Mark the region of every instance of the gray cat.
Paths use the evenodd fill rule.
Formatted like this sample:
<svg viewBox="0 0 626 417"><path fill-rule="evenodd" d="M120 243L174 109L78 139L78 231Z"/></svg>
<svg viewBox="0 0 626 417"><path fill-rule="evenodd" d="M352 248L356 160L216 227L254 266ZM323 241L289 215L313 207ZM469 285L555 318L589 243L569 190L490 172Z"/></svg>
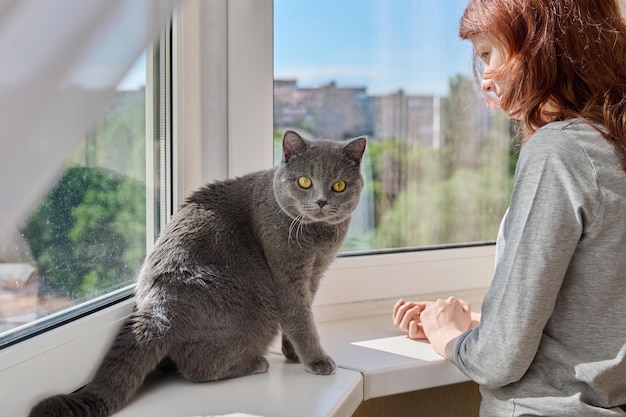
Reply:
<svg viewBox="0 0 626 417"><path fill-rule="evenodd" d="M282 328L282 351L288 360L303 363L309 373L327 375L335 372L335 363L322 349L312 315L311 305L322 275L336 255L346 235L352 212L356 208L363 184L359 166L367 143L363 137L344 142L325 140L305 140L292 130L283 135L283 159L279 167L238 178L207 185L192 194L178 213L174 215L143 264L136 286L136 309L119 334L105 357L92 382L73 394L50 397L33 408L29 417L106 417L122 407L140 387L147 375L159 367L174 369L188 380L197 382L212 381L265 372L269 365L264 356L277 333Z"/></svg>

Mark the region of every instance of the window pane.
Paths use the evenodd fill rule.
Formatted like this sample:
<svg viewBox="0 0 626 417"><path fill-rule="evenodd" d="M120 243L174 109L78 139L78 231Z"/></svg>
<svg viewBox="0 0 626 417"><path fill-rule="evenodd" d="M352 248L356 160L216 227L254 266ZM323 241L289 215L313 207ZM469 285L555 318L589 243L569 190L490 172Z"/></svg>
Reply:
<svg viewBox="0 0 626 417"><path fill-rule="evenodd" d="M286 128L296 129L307 135L338 139L367 135L369 139L363 170L367 185L342 251L364 251L488 241L495 240L499 221L508 203L512 136L509 122L502 113L488 110L478 94L472 74L471 44L458 38L458 20L467 1L451 0L443 2L366 0L334 1L328 0L304 1L274 0L274 96L275 162L280 161L280 138Z"/></svg>
<svg viewBox="0 0 626 417"><path fill-rule="evenodd" d="M86 135L84 141L73 154L58 182L24 225L17 227L12 238L0 243L0 345L37 328L30 325L38 320L80 305L125 287L132 283L146 252L149 237L155 235L155 215L146 215L159 201L154 199L154 180L152 146L146 141L146 58L142 56L119 86L114 100Z"/></svg>

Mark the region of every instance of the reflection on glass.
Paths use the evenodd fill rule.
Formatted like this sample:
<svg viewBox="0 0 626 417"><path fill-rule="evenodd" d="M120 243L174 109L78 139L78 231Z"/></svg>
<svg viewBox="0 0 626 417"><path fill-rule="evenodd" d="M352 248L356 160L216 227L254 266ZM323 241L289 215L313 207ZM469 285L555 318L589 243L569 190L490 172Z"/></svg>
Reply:
<svg viewBox="0 0 626 417"><path fill-rule="evenodd" d="M0 243L0 342L7 337L7 332L34 321L109 293L132 283L146 252L146 138L145 61L142 57L132 74L143 74L143 79L126 80L120 86L130 83L135 85L134 89L117 91L114 101L85 137L84 141L75 152L59 180L25 224L15 230L14 235Z"/></svg>
<svg viewBox="0 0 626 417"><path fill-rule="evenodd" d="M342 251L365 251L489 241L495 239L499 222L508 204L512 136L509 122L502 113L487 110L474 84L471 60L471 44L458 39L456 26L466 1L454 0L444 2L360 0L333 2L328 0L295 2L276 0L274 4L275 17L274 102L274 139L277 151L282 132L289 128L299 130L305 135L342 139L362 135L370 137L363 167L367 185ZM275 162L281 155L275 151Z"/></svg>

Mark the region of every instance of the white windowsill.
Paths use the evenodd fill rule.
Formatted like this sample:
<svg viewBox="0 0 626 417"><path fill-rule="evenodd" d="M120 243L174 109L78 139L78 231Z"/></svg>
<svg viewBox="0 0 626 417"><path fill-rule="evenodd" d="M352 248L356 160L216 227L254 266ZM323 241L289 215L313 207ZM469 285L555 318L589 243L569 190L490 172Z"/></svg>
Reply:
<svg viewBox="0 0 626 417"><path fill-rule="evenodd" d="M443 359L429 362L352 345L351 342L402 335L400 331L394 329L388 316L339 321L321 325L322 340L329 354L336 360L338 367L336 374L329 376L317 376L308 374L301 364L288 363L279 354L267 354L270 366L268 373L212 383L194 384L175 376L149 382L132 402L113 416L118 417L139 417L144 416L161 417L212 416L236 413L243 413L267 417L350 417L363 400L467 381L466 377L451 364Z"/></svg>
<svg viewBox="0 0 626 417"><path fill-rule="evenodd" d="M139 395L126 407L114 415L114 417L175 417L212 416L236 413L243 413L264 417L346 417L351 416L363 399L363 379L358 372L342 369L338 369L335 375L319 376L308 374L300 364L285 362L282 356L270 354L266 356L271 364L268 373L209 383L191 383L179 377L174 376L146 385Z"/></svg>

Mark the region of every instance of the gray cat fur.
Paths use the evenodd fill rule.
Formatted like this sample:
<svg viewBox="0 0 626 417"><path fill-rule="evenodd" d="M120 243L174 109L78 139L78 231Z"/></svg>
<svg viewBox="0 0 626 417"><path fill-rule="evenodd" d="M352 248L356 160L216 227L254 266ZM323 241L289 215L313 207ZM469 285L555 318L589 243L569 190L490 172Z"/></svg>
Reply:
<svg viewBox="0 0 626 417"><path fill-rule="evenodd" d="M33 408L29 417L102 417L110 415L125 405L140 387L147 375L160 365L174 365L176 370L188 380L199 382L218 380L265 372L269 365L264 355L281 328L283 335L282 350L288 360L301 361L309 372L315 374L333 374L336 364L322 349L312 315L311 306L322 275L335 257L347 233L350 217L358 202L363 183L359 166L366 146L365 137L344 142L304 139L291 130L283 135L283 160L279 167L204 186L190 196L178 213L174 215L143 264L136 284L136 309L120 332L96 373L93 381L75 393L50 397ZM297 183L300 175L312 179L312 187L303 190ZM347 185L343 192L332 191L332 183L342 179Z"/></svg>

